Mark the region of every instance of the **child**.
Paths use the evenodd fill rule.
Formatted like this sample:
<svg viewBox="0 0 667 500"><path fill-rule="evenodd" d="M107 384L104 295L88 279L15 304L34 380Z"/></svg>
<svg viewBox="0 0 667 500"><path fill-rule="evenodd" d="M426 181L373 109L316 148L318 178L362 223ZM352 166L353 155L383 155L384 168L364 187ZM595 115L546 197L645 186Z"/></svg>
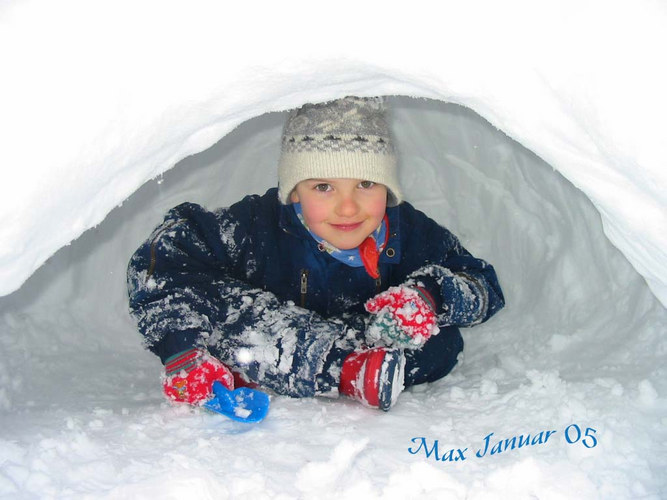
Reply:
<svg viewBox="0 0 667 500"><path fill-rule="evenodd" d="M128 271L130 308L149 349L165 363L164 391L171 400L198 405L210 397L212 381L219 380L230 389L237 385L255 385L294 397L344 394L372 407L389 410L404 387L438 380L452 370L463 347L459 326L471 326L487 320L505 304L493 267L465 251L455 236L403 200L397 178L396 160L381 98L349 97L322 104L308 104L290 115L284 129L277 187L260 196L249 196L227 208L211 211L187 202L171 210L162 223L132 257Z"/></svg>

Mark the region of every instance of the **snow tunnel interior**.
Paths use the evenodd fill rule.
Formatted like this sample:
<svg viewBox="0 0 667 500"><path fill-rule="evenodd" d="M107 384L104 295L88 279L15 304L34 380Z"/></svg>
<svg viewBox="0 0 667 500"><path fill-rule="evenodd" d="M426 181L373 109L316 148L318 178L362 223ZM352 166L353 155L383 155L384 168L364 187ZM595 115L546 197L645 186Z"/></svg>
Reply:
<svg viewBox="0 0 667 500"><path fill-rule="evenodd" d="M469 251L495 265L507 299L507 308L489 323L465 334L467 357L512 369L512 365L555 370L568 376L617 376L631 364L637 380L649 377L656 365L647 357L665 354L658 334L665 312L644 281L602 232L599 215L586 196L546 163L466 107L432 100L392 97L388 99L406 199L457 234ZM36 358L73 350L125 352L141 350L140 338L128 316L126 303L125 268L130 255L150 233L168 209L183 201L194 201L210 208L229 205L246 194L261 193L276 183L276 164L285 113L267 113L244 123L207 150L186 158L158 179L148 182L101 224L58 252L16 292L0 299L3 328L10 331L1 337L5 360L15 359L17 351ZM13 391L11 384L1 394L6 408L19 403L24 384ZM24 383L44 383L52 364L36 362L44 369L44 378L24 377ZM13 371L12 360L1 365L6 373ZM157 370L159 360L147 357Z"/></svg>
<svg viewBox="0 0 667 500"><path fill-rule="evenodd" d="M455 233L472 253L494 264L507 300L506 308L487 323L463 331L466 355L454 372L429 388L415 388L390 412L399 428L379 426L359 415L367 410L318 402L277 401L272 430L239 436L254 458L254 468L272 485L281 483L281 467L267 454L260 463L252 451L262 449L265 432L290 442L302 436L315 436L325 422L347 422L342 428L371 436L381 457L398 453L392 446L409 439L407 422L433 422L428 429L446 435L455 425L457 439L467 443L490 431L587 418L606 431L605 440L623 448L634 466L620 469L614 453L596 456L594 463L598 475L582 476L577 484L603 491L609 474L634 479L639 472L655 483L661 461L649 465L637 458L657 452L653 423L658 394L665 394L666 313L643 279L603 234L599 214L588 198L549 165L466 107L434 100L390 97L388 101L406 199ZM124 477L121 490L137 485L138 491L165 491L177 484L169 478L163 487L149 478L155 473L171 478L181 465L162 460L174 445L219 434L221 424L204 424L165 404L160 388L161 363L144 348L127 310L125 271L130 255L161 220L167 209L187 200L212 208L229 205L249 193L261 193L275 185L280 136L286 113L268 113L245 122L208 149L184 159L160 177L146 183L101 223L55 254L15 292L0 299L0 411L9 445L4 470L16 469L29 479L41 466L66 475L59 486L80 491L79 472L103 482L109 468L89 465L93 451ZM557 447L540 458L549 464L568 455L577 472L584 458ZM205 481L218 481L213 462L190 457ZM242 446L234 436L225 435L216 459ZM562 489L558 474L555 480L535 480L535 488ZM297 465L320 455L297 447ZM481 480L476 468L459 471L472 482ZM503 472L500 478L523 476L522 468ZM402 474L400 465L375 475ZM151 460L150 475L142 464L143 456ZM349 434L342 430L329 436L336 440ZM43 479L57 492L56 479ZM170 431L170 440L163 439L164 428ZM418 477L415 468L406 477Z"/></svg>

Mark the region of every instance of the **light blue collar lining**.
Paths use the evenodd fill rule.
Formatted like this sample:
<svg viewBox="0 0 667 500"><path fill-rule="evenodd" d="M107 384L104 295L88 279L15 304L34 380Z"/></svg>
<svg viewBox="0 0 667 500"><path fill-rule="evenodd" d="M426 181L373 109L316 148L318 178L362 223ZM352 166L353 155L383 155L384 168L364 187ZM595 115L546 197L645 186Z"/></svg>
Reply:
<svg viewBox="0 0 667 500"><path fill-rule="evenodd" d="M358 247L346 250L337 248L318 236L310 230L305 221L300 203L293 203L292 205L298 218L314 240L335 259L351 267L360 267L364 266ZM383 217L383 220L378 228L369 236L373 238L376 244L378 250L378 254L381 254L384 248L387 234L387 226L386 221Z"/></svg>

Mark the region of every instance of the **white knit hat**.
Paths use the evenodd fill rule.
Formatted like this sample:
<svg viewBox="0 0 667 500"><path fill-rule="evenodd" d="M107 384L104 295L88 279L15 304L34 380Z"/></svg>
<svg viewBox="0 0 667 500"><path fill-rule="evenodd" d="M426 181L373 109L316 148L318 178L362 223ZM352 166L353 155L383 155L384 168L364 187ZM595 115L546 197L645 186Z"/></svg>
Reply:
<svg viewBox="0 0 667 500"><path fill-rule="evenodd" d="M383 100L378 97L370 98L346 97L341 99L319 104L307 104L291 113L284 128L279 166L279 199L284 204L289 203L290 194L297 184L305 179L348 178L367 180L385 185L388 189L388 206L398 205L402 200L397 173L397 162L386 118Z"/></svg>

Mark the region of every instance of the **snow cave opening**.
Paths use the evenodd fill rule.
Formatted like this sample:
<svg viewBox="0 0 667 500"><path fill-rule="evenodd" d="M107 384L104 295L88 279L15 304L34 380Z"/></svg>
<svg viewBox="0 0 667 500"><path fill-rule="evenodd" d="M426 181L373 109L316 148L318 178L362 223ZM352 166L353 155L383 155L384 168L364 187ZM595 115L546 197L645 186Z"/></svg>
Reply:
<svg viewBox="0 0 667 500"><path fill-rule="evenodd" d="M466 107L440 101L391 96L388 100L399 156L401 179L407 200L458 235L466 248L495 265L506 296L507 308L490 322L465 333L467 365L483 364L482 358L504 366L509 359L529 360L532 369L548 369L579 378L578 370L615 375L630 358L638 363L647 352L629 341L630 333L658 328L662 308L639 275L603 234L598 213L585 195L542 160ZM261 193L275 185L280 133L287 113L270 113L248 120L209 149L186 158L159 178L149 182L109 215L104 222L58 252L15 293L0 299L6 325L20 324L19 317L31 325L20 334L33 355L73 349L141 350L140 339L127 315L124 270L130 255L160 221L167 210L182 201L193 201L211 208L229 205L246 194ZM49 346L41 340L47 330L57 344ZM92 332L83 325L97 324ZM13 401L11 391L4 397Z"/></svg>
<svg viewBox="0 0 667 500"><path fill-rule="evenodd" d="M464 331L464 361L442 381L408 390L388 415L387 425L377 425L363 407L344 402L274 398L268 430L237 430L165 404L160 388L161 363L145 350L127 311L125 272L129 257L171 207L188 200L211 208L229 205L246 194L261 193L276 183L276 167L285 113L268 113L245 122L210 148L186 158L157 179L147 182L100 224L51 257L18 291L0 299L0 381L0 406L14 461L30 473L34 460L43 460L52 471L68 466L63 453L79 464L68 467L102 481L109 469L85 463L91 455L111 463L126 481L112 488L117 492L167 491L149 478L154 473L171 478L164 484L175 485L171 451L225 433L225 440L216 442L216 459L246 448L261 479L258 487L278 487L285 467L271 454L262 454L269 431L272 439L292 443L306 435L333 448L352 436L368 436L378 449L370 454L376 479L396 473L378 470L384 456L398 457L400 462L414 459L403 450L414 432L429 432L436 436L457 435L451 446L474 442L490 432L509 435L529 427L583 419L613 435L631 458L657 449L650 425L658 394L664 394L665 311L644 280L603 234L599 215L588 198L549 165L466 107L434 100L392 97L388 98L406 199L454 232L472 253L494 264L507 300L506 308L487 323ZM200 443L189 459L215 493L219 480L213 460L199 461ZM329 447L290 447L297 464L327 459ZM573 451L554 446L546 455L533 455L538 465L571 459ZM619 466L611 454L595 461L597 469L617 474ZM640 462L623 473L629 478L662 466ZM574 481L578 492L596 491L586 475ZM560 488L567 482L535 479L538 488ZM145 472L140 457L154 457L155 472ZM563 469L568 477L580 469L578 458ZM473 468L459 471L473 481L481 475ZM74 480L64 479L64 487L84 488ZM519 480L525 472L500 470ZM239 482L251 472L236 471ZM367 479L355 474L353 484ZM414 422L432 422L415 429ZM493 468L509 462L488 462Z"/></svg>

